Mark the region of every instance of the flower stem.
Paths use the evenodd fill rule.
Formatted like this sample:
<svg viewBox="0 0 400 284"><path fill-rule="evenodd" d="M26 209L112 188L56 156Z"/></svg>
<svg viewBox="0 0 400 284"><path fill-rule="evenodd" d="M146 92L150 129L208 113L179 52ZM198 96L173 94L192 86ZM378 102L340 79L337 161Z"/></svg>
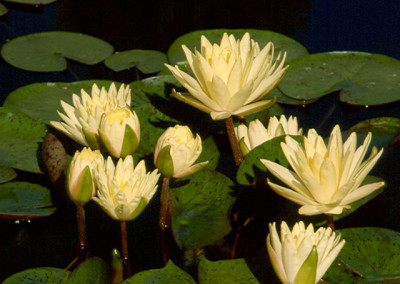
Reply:
<svg viewBox="0 0 400 284"><path fill-rule="evenodd" d="M243 159L242 153L241 153L237 139L235 134L233 122L232 117L230 117L226 119L226 127L228 136L232 150L235 161L235 164L238 166L242 163Z"/></svg>
<svg viewBox="0 0 400 284"><path fill-rule="evenodd" d="M326 215L327 217L327 227L332 229L332 231L335 231L334 221L333 220L333 216L331 215Z"/></svg>
<svg viewBox="0 0 400 284"><path fill-rule="evenodd" d="M86 235L85 218L85 214L84 205L78 204L76 204L77 208L77 216L78 230L79 248L78 257L80 262L84 261L86 258Z"/></svg>
<svg viewBox="0 0 400 284"><path fill-rule="evenodd" d="M159 223L161 243L161 248L162 256L164 264L167 263L170 256L170 249L168 239L168 235L171 231L171 222L173 206L173 202L169 186L170 178L163 176L163 182L161 191L160 204L160 216Z"/></svg>
<svg viewBox="0 0 400 284"><path fill-rule="evenodd" d="M127 279L130 275L129 274L130 268L128 249L127 233L126 226L126 221L120 221L121 237L121 246L122 254L121 252L123 267L123 279Z"/></svg>

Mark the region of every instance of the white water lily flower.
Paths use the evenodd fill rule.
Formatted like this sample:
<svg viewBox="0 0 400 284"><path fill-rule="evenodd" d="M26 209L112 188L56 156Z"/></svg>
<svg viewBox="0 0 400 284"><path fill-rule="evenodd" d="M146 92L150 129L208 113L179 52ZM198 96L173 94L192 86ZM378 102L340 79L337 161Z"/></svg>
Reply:
<svg viewBox="0 0 400 284"><path fill-rule="evenodd" d="M87 94L82 88L81 93L81 97L75 94L72 95L73 106L70 105L61 100L61 104L65 112L65 114L58 111L58 113L64 122L51 121L50 124L54 127L62 132L78 143L85 146L89 146L94 149L100 149L100 143L98 131L100 120L103 114L119 107L129 107L131 103L131 91L129 85L125 86L122 84L118 91L114 83L112 83L108 91L103 87L99 89L96 84L93 85L91 95Z"/></svg>
<svg viewBox="0 0 400 284"><path fill-rule="evenodd" d="M276 100L260 100L280 82L287 67L283 67L286 56L286 52L281 60L280 53L274 61L274 47L270 41L261 51L257 42L250 39L249 33L245 33L241 40L236 40L233 35L228 36L225 32L220 44L211 44L205 36L201 36L201 49L192 53L184 44L182 47L188 62L192 76L184 72L177 66L166 65L178 81L187 89L189 93L173 92L173 96L182 101L210 114L213 120L219 120L228 118L233 115L242 116L265 109L273 104Z"/></svg>
<svg viewBox="0 0 400 284"><path fill-rule="evenodd" d="M274 269L282 283L287 284L295 283L296 284L313 284L318 282L323 276L337 256L345 243L345 239L340 241L340 235L336 236L334 232L329 228L319 228L315 233L312 223L306 229L303 222L296 223L291 232L285 222L281 222L280 238L276 228L276 223L269 224L270 232L267 237L267 249Z"/></svg>
<svg viewBox="0 0 400 284"><path fill-rule="evenodd" d="M176 125L173 127L169 127L159 138L157 142L154 154L154 163L163 175L170 177L179 178L187 176L203 168L208 162L208 161L195 164L194 163L200 155L202 151L202 140L197 133L195 139L189 127L180 125Z"/></svg>
<svg viewBox="0 0 400 284"><path fill-rule="evenodd" d="M134 153L139 145L140 139L140 125L138 117L135 112L127 108L118 108L103 114L99 127L99 132L102 143L111 155L117 158L123 158Z"/></svg>
<svg viewBox="0 0 400 284"><path fill-rule="evenodd" d="M308 136L304 138L304 146L289 136L286 137L286 143L281 143L282 149L293 170L292 171L276 163L266 160L260 160L270 172L286 184L289 188L271 182L267 182L275 192L301 205L298 213L306 215L314 215L318 214L337 215L342 213L343 209L351 209L350 204L367 196L384 186L384 182L377 182L360 186L362 182L381 156L384 149L378 151L374 146L369 157L364 161L371 139L371 132L367 136L362 145L357 148L356 133L352 133L343 144L340 128L336 125L331 133L328 146L313 128L308 132Z"/></svg>
<svg viewBox="0 0 400 284"><path fill-rule="evenodd" d="M238 127L235 127L235 133L238 141L241 145L241 150L243 155L245 155L251 150L265 142L279 136L286 135L302 135L303 131L301 127L299 130L298 125L297 118L290 116L288 120L284 115L281 115L279 121L276 116L270 117L267 128L257 119L249 123L249 127L241 123Z"/></svg>
<svg viewBox="0 0 400 284"><path fill-rule="evenodd" d="M142 161L134 168L133 157L130 155L124 159L120 159L115 167L112 160L109 156L104 167L99 166L96 173L97 196L92 198L114 219L122 221L127 221L136 218L144 209L156 191L160 174L155 170L151 173L146 171L145 163Z"/></svg>
<svg viewBox="0 0 400 284"><path fill-rule="evenodd" d="M96 191L94 179L94 172L97 166L104 164L104 159L101 153L97 150L93 151L89 148L83 148L82 151L76 151L73 158L70 163L67 172L66 182L68 194L72 201L73 201L77 204L84 204L88 202L95 195Z"/></svg>

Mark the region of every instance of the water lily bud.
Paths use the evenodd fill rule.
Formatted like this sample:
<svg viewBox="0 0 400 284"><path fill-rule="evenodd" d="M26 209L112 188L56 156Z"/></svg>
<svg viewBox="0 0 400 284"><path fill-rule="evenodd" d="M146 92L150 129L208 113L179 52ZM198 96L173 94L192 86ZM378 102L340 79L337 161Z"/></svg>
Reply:
<svg viewBox="0 0 400 284"><path fill-rule="evenodd" d="M329 228L322 227L315 231L312 223L306 228L303 222L297 222L291 231L284 221L281 224L281 229L278 234L275 223L269 224L270 232L267 237L267 249L273 267L280 281L285 284L312 284L316 283L322 278L345 244L345 240L341 240L341 237L334 232Z"/></svg>
<svg viewBox="0 0 400 284"><path fill-rule="evenodd" d="M116 109L104 114L101 119L99 133L103 144L107 151L113 156L118 158L122 157L123 158L134 153L139 145L140 137L140 127L139 120L135 112L130 111L128 108L118 108Z"/></svg>
<svg viewBox="0 0 400 284"><path fill-rule="evenodd" d="M207 161L193 165L202 152L202 144L200 136L197 134L195 139L189 128L190 127L177 125L173 127L169 127L159 138L156 145L154 156L154 163L163 175L170 177L179 178L187 176L201 169L209 162Z"/></svg>
<svg viewBox="0 0 400 284"><path fill-rule="evenodd" d="M67 173L67 188L69 196L76 204L80 204L82 205L88 202L95 194L95 184L93 180L93 172L95 168L98 164L104 164L104 159L99 150L92 151L90 148L84 148L81 152L77 151L74 156L69 166Z"/></svg>

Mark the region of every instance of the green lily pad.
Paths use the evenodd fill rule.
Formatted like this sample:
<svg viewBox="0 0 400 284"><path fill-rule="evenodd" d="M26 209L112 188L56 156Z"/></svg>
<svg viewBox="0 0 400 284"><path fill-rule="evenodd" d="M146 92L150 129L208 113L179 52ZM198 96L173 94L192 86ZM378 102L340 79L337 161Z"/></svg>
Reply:
<svg viewBox="0 0 400 284"><path fill-rule="evenodd" d="M194 284L196 283L190 275L175 265L172 261L168 261L167 265L163 268L159 269L155 269L144 271L138 273L126 280L121 283L122 284L146 283L163 284L175 283L184 284Z"/></svg>
<svg viewBox="0 0 400 284"><path fill-rule="evenodd" d="M173 65L178 64L186 64L186 58L182 50L182 45L185 44L192 52L195 48L200 51L200 40L202 35L206 36L210 42L219 44L224 33L233 34L236 39L240 39L248 31L252 39L260 44L260 48L264 47L268 42L272 41L274 44L276 56L280 52L286 52L287 54L286 62L289 62L295 58L308 54L306 48L296 41L279 33L264 30L246 29L214 29L212 30L202 30L191 32L182 36L175 40L169 48L167 53L169 62Z"/></svg>
<svg viewBox="0 0 400 284"><path fill-rule="evenodd" d="M22 4L35 5L45 5L53 3L57 1L58 0L6 0L4 1L10 2Z"/></svg>
<svg viewBox="0 0 400 284"><path fill-rule="evenodd" d="M359 277L355 275L337 258L331 265L327 272L325 274L322 278L322 280L327 282L328 283L332 283L351 284L355 283L357 278L359 278ZM325 283L324 281L320 284Z"/></svg>
<svg viewBox="0 0 400 284"><path fill-rule="evenodd" d="M50 190L42 186L26 182L7 182L9 183L0 184L0 218L11 219L34 219L51 215L56 211L56 207L54 207L52 201L51 202Z"/></svg>
<svg viewBox="0 0 400 284"><path fill-rule="evenodd" d="M1 283L6 284L21 284L42 283L46 283L51 284L60 283L63 281L65 273L64 269L59 268L47 267L41 267L39 268L34 268L25 270L12 275L6 279Z"/></svg>
<svg viewBox="0 0 400 284"><path fill-rule="evenodd" d="M400 249L400 233L398 232L383 228L364 227L362 228L352 228L339 230L346 243L339 255L342 262L354 273L367 280L380 281L397 279L400 282L400 254L398 253Z"/></svg>
<svg viewBox="0 0 400 284"><path fill-rule="evenodd" d="M30 34L18 37L11 40L3 45L1 50L1 54L5 61L11 65L28 71L43 72L49 72L62 71L67 68L67 62L65 58L85 64L93 65L98 63L110 56L113 52L113 47L108 43L102 40L85 34L69 32L46 32Z"/></svg>
<svg viewBox="0 0 400 284"><path fill-rule="evenodd" d="M199 272L198 270L199 282L200 284L223 283L252 283L256 284L260 283L257 279L253 274L247 265L244 259L223 260L217 261L210 261L205 258L202 258L199 264Z"/></svg>
<svg viewBox="0 0 400 284"><path fill-rule="evenodd" d="M0 16L4 15L8 13L8 9L3 5L0 3Z"/></svg>
<svg viewBox="0 0 400 284"><path fill-rule="evenodd" d="M359 133L366 134L370 132L374 135L398 135L400 132L400 119L393 117L377 117L379 118L374 118L363 121L358 123L352 127L347 131Z"/></svg>
<svg viewBox="0 0 400 284"><path fill-rule="evenodd" d="M6 166L1 166L0 164L0 183L4 183L14 179L17 175L17 174L14 169Z"/></svg>
<svg viewBox="0 0 400 284"><path fill-rule="evenodd" d="M237 172L236 178L238 183L244 185L249 185L253 183L256 177L257 178L265 180L267 177L266 171L267 171L266 167L261 163L260 159L265 159L273 161L277 161L282 166L286 167L290 166L281 148L280 143L285 141L285 136L280 136L267 141L251 150L245 157ZM291 136L298 141L301 141L302 136Z"/></svg>
<svg viewBox="0 0 400 284"><path fill-rule="evenodd" d="M165 54L159 51L151 50L145 50L133 49L133 50L118 52L107 58L104 63L109 68L117 72L135 67L140 71L145 74L149 74L159 72L165 68L164 63L167 63L167 58Z"/></svg>
<svg viewBox="0 0 400 284"><path fill-rule="evenodd" d="M284 79L278 86L279 90L288 96L297 100L314 100L335 91L340 91L340 100L345 103L357 105L378 105L392 102L400 100L400 94L397 89L400 85L400 61L383 55L373 54L358 52L330 52L304 56L291 62L290 66Z"/></svg>
<svg viewBox="0 0 400 284"><path fill-rule="evenodd" d="M0 108L0 165L11 167L30 172L41 173L41 171L38 159L38 153L40 148L40 144L45 136L46 126L44 123L32 119L26 115L17 111L1 107Z"/></svg>
<svg viewBox="0 0 400 284"><path fill-rule="evenodd" d="M80 264L77 268L73 270L69 277L67 281L63 282L66 284L76 284L85 283L102 284L106 284L110 283L110 270L108 265L99 257L92 257Z"/></svg>
<svg viewBox="0 0 400 284"><path fill-rule="evenodd" d="M9 94L5 101L3 106L16 109L26 114L35 120L39 120L47 124L51 121L61 121L61 117L57 114L57 110L63 112L60 102L61 99L72 106L72 94L74 93L80 96L82 88L88 93L91 94L92 87L95 82L100 89L103 85L108 90L113 81L105 80L88 80L84 81L81 81L69 83L36 83L21 87ZM121 83L115 82L118 89Z"/></svg>
<svg viewBox="0 0 400 284"><path fill-rule="evenodd" d="M171 193L174 199L174 205L172 223L172 228L177 244L184 249L196 249L211 245L220 240L231 231L230 223L228 219L228 211L235 199L230 195L232 190L233 182L225 176L215 171L202 170L186 178L181 179L176 183L171 183Z"/></svg>

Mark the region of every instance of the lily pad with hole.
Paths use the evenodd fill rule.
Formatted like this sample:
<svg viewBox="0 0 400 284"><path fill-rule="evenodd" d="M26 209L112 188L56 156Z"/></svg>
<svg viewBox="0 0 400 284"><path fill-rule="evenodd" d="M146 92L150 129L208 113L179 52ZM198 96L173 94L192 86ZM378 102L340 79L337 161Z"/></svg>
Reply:
<svg viewBox="0 0 400 284"><path fill-rule="evenodd" d="M104 87L108 90L112 82L107 80L87 80L85 81L81 81L69 83L36 83L21 87L9 94L4 103L4 107L13 108L18 110L26 114L35 120L39 120L47 124L51 121L61 121L61 117L57 114L57 110L63 112L60 102L62 100L71 105L72 105L72 94L81 95L81 89L83 89L89 94L91 94L93 84L96 83L99 88ZM115 82L118 89L121 83Z"/></svg>
<svg viewBox="0 0 400 284"><path fill-rule="evenodd" d="M55 212L56 208L51 201L50 190L40 185L27 182L7 182L9 183L0 184L0 218L9 219L34 219L49 216Z"/></svg>
<svg viewBox="0 0 400 284"><path fill-rule="evenodd" d="M273 42L275 49L274 55L278 55L280 51L281 53L286 52L287 54L286 62L289 62L295 58L308 54L308 52L305 47L296 41L282 34L266 30L244 29L213 29L211 30L202 30L191 32L181 36L175 40L169 48L167 53L169 62L173 65L178 64L186 64L186 58L182 50L182 45L185 45L193 52L195 48L200 51L200 43L202 35L206 36L210 42L220 44L224 32L234 35L236 39L241 39L246 32L249 32L251 39L259 43L261 49L270 41Z"/></svg>
<svg viewBox="0 0 400 284"><path fill-rule="evenodd" d="M135 67L140 71L145 74L157 73L164 69L165 67L164 63L167 63L167 58L165 54L159 51L151 50L143 50L135 49L132 50L117 52L106 59L104 63L109 68L117 72Z"/></svg>
<svg viewBox="0 0 400 284"><path fill-rule="evenodd" d="M88 35L79 33L59 31L55 32L47 32L35 33L22 36L13 39L3 45L1 50L1 54L5 61L11 65L18 68L29 71L42 72L49 72L62 71L67 68L67 59L73 60L84 64L93 65L103 61L113 53L113 47L108 43L98 38Z"/></svg>
<svg viewBox="0 0 400 284"><path fill-rule="evenodd" d="M11 167L30 172L39 173L43 172L40 167L38 156L40 152L40 144L42 143L46 130L46 125L39 121L33 119L21 112L3 107L0 107L0 165Z"/></svg>
<svg viewBox="0 0 400 284"><path fill-rule="evenodd" d="M336 91L340 91L340 100L346 103L356 105L377 105L389 103L400 100L400 61L383 55L358 52L347 52L331 52L307 55L292 61L285 77L278 87L283 94L297 100L314 100Z"/></svg>
<svg viewBox="0 0 400 284"><path fill-rule="evenodd" d="M398 252L400 251L400 233L395 231L383 228L365 227L360 228L351 228L339 230L346 243L339 255L342 262L354 273L369 281L376 281L395 280L400 281L400 256Z"/></svg>

